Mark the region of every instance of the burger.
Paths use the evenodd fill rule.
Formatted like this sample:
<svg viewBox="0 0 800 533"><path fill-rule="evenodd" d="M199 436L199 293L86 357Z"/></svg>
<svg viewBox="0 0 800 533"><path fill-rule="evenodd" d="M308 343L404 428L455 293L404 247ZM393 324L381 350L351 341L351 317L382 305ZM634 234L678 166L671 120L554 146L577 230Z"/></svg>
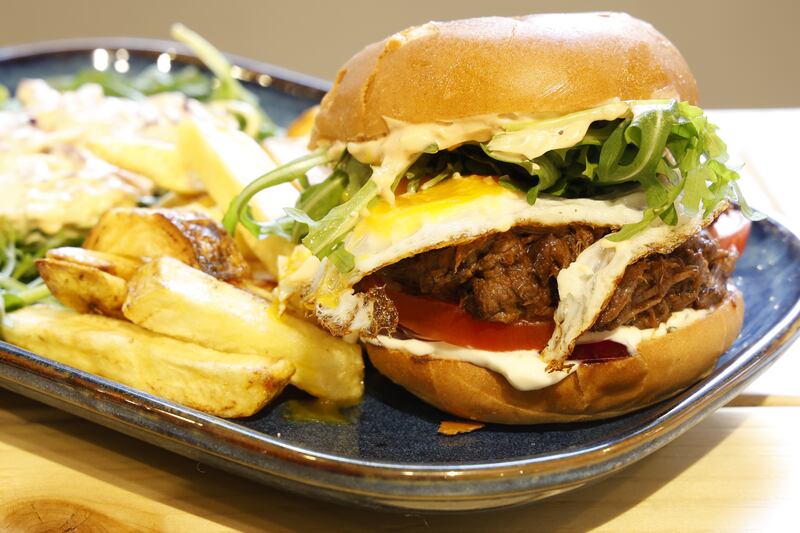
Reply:
<svg viewBox="0 0 800 533"><path fill-rule="evenodd" d="M584 13L432 22L397 33L360 51L343 66L321 104L310 140L310 153L253 181L231 205L224 222L231 232L240 224L258 236L278 234L298 244L281 262L277 294L282 304L298 308L333 334L363 343L374 367L392 381L445 412L477 421L517 424L565 422L612 417L661 401L706 376L740 333L744 308L741 294L729 283L738 252L730 240L741 241L747 224L719 239L716 218L754 217L736 185L737 173L726 165L726 147L697 104L697 84L679 51L651 25L621 13ZM283 218L266 222L253 219L246 205L255 193L289 180L301 185L302 193ZM325 180L309 184L306 173L317 165L330 168Z"/></svg>

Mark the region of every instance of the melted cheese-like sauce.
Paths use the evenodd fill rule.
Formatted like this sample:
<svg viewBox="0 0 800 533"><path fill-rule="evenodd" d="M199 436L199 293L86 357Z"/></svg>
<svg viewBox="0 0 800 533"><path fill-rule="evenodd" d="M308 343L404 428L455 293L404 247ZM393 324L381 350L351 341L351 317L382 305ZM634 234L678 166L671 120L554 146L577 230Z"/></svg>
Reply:
<svg viewBox="0 0 800 533"><path fill-rule="evenodd" d="M446 150L467 142L491 142L488 148L499 153L532 158L554 149L572 146L583 138L592 122L600 120L612 120L628 114L632 106L627 102L615 101L589 110L573 113L559 117L543 117L531 114L499 114L481 115L450 121L412 124L385 117L389 130L386 136L371 141L346 143L347 151L361 162L373 166L372 179L376 184L382 197L390 203L394 203L394 195L391 188L396 178L420 154L429 149Z"/></svg>
<svg viewBox="0 0 800 533"><path fill-rule="evenodd" d="M47 234L54 234L64 227L91 227L106 210L118 206L134 206L139 197L150 192L149 180L133 175L127 174L97 158L87 151L72 148L68 150L53 150L48 153L22 153L0 154L0 219L7 219L20 231L36 228Z"/></svg>
<svg viewBox="0 0 800 533"><path fill-rule="evenodd" d="M498 352L462 347L443 342L425 341L414 339L398 339L387 336L380 336L365 341L389 349L401 350L415 356L429 356L438 359L464 361L497 372L506 378L511 386L522 391L538 390L556 384L575 371L580 363L572 365L570 370L547 372L547 364L538 350L521 350ZM706 316L709 310L686 309L672 314L669 319L656 328L640 329L633 327L621 327L610 331L592 332L582 335L578 340L578 344L586 344L609 340L625 345L632 357L637 353L637 347L641 342L662 336L678 328L686 326Z"/></svg>
<svg viewBox="0 0 800 533"><path fill-rule="evenodd" d="M238 122L226 111L173 92L162 93L139 100L106 96L98 84L86 84L73 91L60 92L41 79L27 79L19 83L16 93L21 109L0 111L0 213L0 218L8 220L20 234L35 229L50 234L65 228L80 229L92 227L101 214L113 207L136 205L138 199L152 193L154 174L175 171L168 161L159 158L174 155L177 150L178 123L189 116L234 132L238 130ZM98 151L98 144L111 148ZM140 165L141 160L147 160L148 164Z"/></svg>

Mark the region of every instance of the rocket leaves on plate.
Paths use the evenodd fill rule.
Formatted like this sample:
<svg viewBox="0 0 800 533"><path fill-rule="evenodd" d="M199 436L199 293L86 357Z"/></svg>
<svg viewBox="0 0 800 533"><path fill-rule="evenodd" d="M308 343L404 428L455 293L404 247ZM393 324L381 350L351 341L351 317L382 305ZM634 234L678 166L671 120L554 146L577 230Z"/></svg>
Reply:
<svg viewBox="0 0 800 533"><path fill-rule="evenodd" d="M201 36L181 24L175 24L172 29L173 37L189 47L214 75L215 79L209 77L196 67L191 65L165 72L160 71L156 66L151 66L136 74L122 74L112 69L100 70L88 68L71 75L52 78L48 82L55 88L61 91L75 90L88 83L100 85L107 96L121 97L137 100L162 92L179 92L203 102L218 102L222 105L231 102L228 111L238 119L242 130L258 140L274 135L278 128L261 107L257 97L249 91L233 75L232 66L221 52ZM2 94L0 94L0 108L2 108Z"/></svg>
<svg viewBox="0 0 800 533"><path fill-rule="evenodd" d="M194 66L188 66L166 73L159 71L154 65L135 75L124 75L112 70L101 71L93 69L84 69L73 75L56 77L48 80L53 87L61 91L70 91L75 90L88 83L98 84L102 87L105 95L135 99L142 99L148 96L164 92L181 92L192 98L205 99L210 98L212 82Z"/></svg>
<svg viewBox="0 0 800 533"><path fill-rule="evenodd" d="M19 234L8 221L0 218L0 298L3 302L0 311L9 311L37 302L47 297L51 294L39 276L36 267L36 260L42 258L49 249L64 246L73 246L80 245L82 239L77 233L65 230L55 235L46 235L37 231Z"/></svg>

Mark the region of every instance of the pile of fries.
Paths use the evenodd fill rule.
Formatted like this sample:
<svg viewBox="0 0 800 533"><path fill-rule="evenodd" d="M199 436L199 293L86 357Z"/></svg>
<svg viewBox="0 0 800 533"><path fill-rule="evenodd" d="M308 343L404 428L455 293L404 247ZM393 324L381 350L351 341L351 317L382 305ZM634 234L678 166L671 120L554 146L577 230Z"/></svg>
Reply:
<svg viewBox="0 0 800 533"><path fill-rule="evenodd" d="M292 246L279 237L258 241L242 231L236 241L218 223L223 210L247 182L272 168L302 143L302 138L269 139L264 147L243 133L187 118L178 126L178 141L172 151L160 145L105 140L90 147L116 166L146 176L173 190L158 208L121 207L105 212L82 246L51 249L37 264L41 276L58 303L33 305L5 314L2 331L7 341L57 361L221 417L241 417L255 414L290 384L318 398L342 404L356 403L363 395L363 361L360 347L336 338L289 310L281 313L271 299L269 278L275 274L277 258ZM276 206L291 205L291 198L255 198L251 205L254 215L268 218ZM314 116L311 112L290 128L289 134L306 135Z"/></svg>

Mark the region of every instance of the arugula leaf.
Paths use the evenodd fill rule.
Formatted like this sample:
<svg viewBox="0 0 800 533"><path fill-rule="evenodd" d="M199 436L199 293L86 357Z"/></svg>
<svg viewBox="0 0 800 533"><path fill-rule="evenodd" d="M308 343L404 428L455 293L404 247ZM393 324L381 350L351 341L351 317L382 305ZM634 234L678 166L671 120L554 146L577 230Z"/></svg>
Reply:
<svg viewBox="0 0 800 533"><path fill-rule="evenodd" d="M303 238L302 243L316 256L320 258L327 257L341 242L344 237L356 224L358 220L358 215L378 194L378 188L374 181L370 180L350 199L334 208ZM344 252L339 252L340 256Z"/></svg>
<svg viewBox="0 0 800 533"><path fill-rule="evenodd" d="M48 249L63 246L76 246L82 242L82 235L68 231L63 231L55 235L46 235L37 231L22 235L16 232L9 221L0 218L0 297L3 301L3 310L9 311L37 302L49 296L49 291L38 274L35 263L37 259L43 258Z"/></svg>
<svg viewBox="0 0 800 533"><path fill-rule="evenodd" d="M246 89L233 75L233 68L224 55L209 42L201 36L182 24L173 24L171 31L173 38L187 45L213 73L219 82L212 90L207 100L218 101L239 101L248 104L255 111L253 124L248 124L249 115L240 115L240 120L244 121L246 125L242 129L259 140L275 134L277 127L267 114L263 110L256 95Z"/></svg>
<svg viewBox="0 0 800 533"><path fill-rule="evenodd" d="M352 271L355 265L355 261L353 255L346 250L343 243L341 242L336 245L328 256L330 261L334 264L339 271L345 273Z"/></svg>
<svg viewBox="0 0 800 533"><path fill-rule="evenodd" d="M53 78L48 80L51 86L60 91L70 91L75 90L84 85L92 83L100 85L107 96L122 97L137 100L143 99L146 95L137 89L133 83L124 76L112 70L100 71L93 69L84 69L73 75Z"/></svg>
<svg viewBox="0 0 800 533"><path fill-rule="evenodd" d="M318 150L282 166L278 167L256 179L246 186L232 201L223 218L223 225L228 233L234 236L237 223L241 223L247 229L257 236L262 237L267 234L274 233L272 227L254 219L247 205L254 195L267 188L298 179L311 169L315 167L330 162L329 156L325 150Z"/></svg>
<svg viewBox="0 0 800 533"><path fill-rule="evenodd" d="M88 83L92 83L100 85L106 95L139 100L152 95L164 92L181 92L190 97L202 100L208 100L211 95L212 85L211 80L201 73L199 69L191 65L168 73L161 72L154 66L148 67L140 73L135 75L123 75L113 70L100 71L93 69L84 69L73 75L56 77L48 80L53 87L61 91L70 91L75 90Z"/></svg>
<svg viewBox="0 0 800 533"><path fill-rule="evenodd" d="M250 198L262 190L298 178L314 167L332 162L324 149L295 160L264 175L251 183L232 202L223 220L223 225L232 235L238 222L260 239L269 234L277 234L296 242L302 242L320 259L330 256L332 262L345 271L352 268L354 261L342 244L343 239L356 223L358 214L377 194L377 187L370 179L372 168L361 163L347 153L342 155L327 180L304 189L295 207L285 208L287 216L270 222L261 222L254 220L247 207Z"/></svg>
<svg viewBox="0 0 800 533"><path fill-rule="evenodd" d="M326 180L303 190L297 203L296 207L306 213L312 220L317 221L323 218L330 210L341 202L341 198L346 194L348 177L344 172L337 170ZM308 233L309 225L302 223L293 223L291 232L290 241L297 243Z"/></svg>
<svg viewBox="0 0 800 533"><path fill-rule="evenodd" d="M709 123L702 110L685 102L653 100L629 102L630 116L592 123L582 140L573 147L552 150L532 160L523 155L489 150L490 143L469 142L448 150L440 150L435 144L425 148L395 180L394 187L405 179L407 195L429 189L456 174L473 174L498 177L501 186L525 195L529 204L534 204L540 194L568 197L591 197L599 195L628 193L636 189L644 191L647 205L641 220L624 226L608 238L617 241L629 238L659 219L670 225L678 224L678 204L687 212L709 214L724 200L738 200L744 214L754 219L760 215L747 205L736 183L738 173L724 164L727 157L725 144L716 134L716 127ZM283 221L255 227L255 231L278 232L293 228L291 234L295 242L299 239L319 258L328 257L343 272L353 267L353 260L341 242L355 225L360 212L378 195L378 188L369 178L372 169L345 153L327 180L304 191L293 212ZM525 124L513 124L507 131L521 131ZM246 217L241 223L253 231ZM259 188L271 180L265 175Z"/></svg>
<svg viewBox="0 0 800 533"><path fill-rule="evenodd" d="M675 105L673 101L669 106L657 106L649 107L642 112L636 112L638 107L634 106L634 116L632 120L624 129L624 133L620 136L621 128L617 128L602 149L598 169L599 181L605 183L618 183L635 180L640 182L643 177L648 178L655 175L655 169L662 157L664 147L670 132ZM625 164L621 163L625 148L632 144L638 149L632 162ZM604 152L609 152L604 159Z"/></svg>
<svg viewBox="0 0 800 533"><path fill-rule="evenodd" d="M165 73L152 66L137 74L121 74L111 69L101 71L91 68L82 70L73 75L52 78L48 81L56 89L63 91L75 90L89 82L100 85L106 95L139 100L152 95L165 92L179 92L204 102L232 103L225 108L238 119L242 130L258 140L274 135L279 129L261 107L258 98L233 76L233 68L223 54L201 36L181 24L175 24L172 29L173 37L190 47L216 77L216 84L197 68L191 65ZM2 92L0 88L0 108L2 108Z"/></svg>
<svg viewBox="0 0 800 533"><path fill-rule="evenodd" d="M292 207L285 207L284 210L287 216L298 223L312 227L316 226L317 221L312 218L304 211L300 209Z"/></svg>
<svg viewBox="0 0 800 533"><path fill-rule="evenodd" d="M246 89L232 74L232 66L224 56L209 41L179 22L172 26L171 31L173 38L187 45L213 73L219 81L219 85L214 89L213 98L218 99L241 100L254 105L258 105L257 97Z"/></svg>

